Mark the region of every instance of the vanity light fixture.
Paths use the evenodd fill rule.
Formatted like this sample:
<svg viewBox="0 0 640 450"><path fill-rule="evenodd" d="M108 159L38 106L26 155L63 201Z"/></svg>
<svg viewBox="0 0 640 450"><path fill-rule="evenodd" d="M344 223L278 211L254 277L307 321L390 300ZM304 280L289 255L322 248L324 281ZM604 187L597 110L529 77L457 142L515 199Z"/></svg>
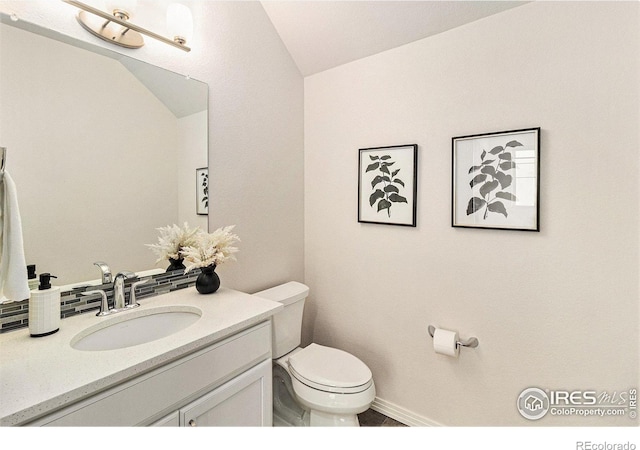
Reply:
<svg viewBox="0 0 640 450"><path fill-rule="evenodd" d="M122 0L116 3L123 6L113 8L110 14L76 0L61 0L82 10L78 14L77 19L81 26L94 35L104 40L123 47L135 49L144 46L143 34L187 52L191 50L186 44L187 33L183 32L174 35L175 39L170 39L129 22L131 10L126 10L136 2ZM181 5L181 17L187 17L191 20L191 13L185 6ZM182 19L181 23L189 33L193 23L186 24L186 19Z"/></svg>

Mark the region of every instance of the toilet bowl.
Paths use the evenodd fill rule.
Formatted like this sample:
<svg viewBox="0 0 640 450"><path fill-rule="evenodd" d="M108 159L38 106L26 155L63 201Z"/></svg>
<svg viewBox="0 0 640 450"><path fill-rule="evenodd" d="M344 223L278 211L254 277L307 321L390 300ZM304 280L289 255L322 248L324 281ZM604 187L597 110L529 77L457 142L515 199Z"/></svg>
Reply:
<svg viewBox="0 0 640 450"><path fill-rule="evenodd" d="M375 398L375 387L370 370L365 364L354 356L341 350L316 344L311 344L305 348L298 348L281 358L274 362L285 370L290 378L295 398L303 408L309 411L308 419L310 426L359 426L357 415L369 408Z"/></svg>
<svg viewBox="0 0 640 450"><path fill-rule="evenodd" d="M357 415L369 408L375 398L375 386L370 369L360 359L345 351L313 343L304 348L299 347L301 332L303 306L309 290L307 286L296 282L291 282L254 294L254 295L283 303L285 307L273 317L273 355L274 359L273 384L274 426L359 426Z"/></svg>

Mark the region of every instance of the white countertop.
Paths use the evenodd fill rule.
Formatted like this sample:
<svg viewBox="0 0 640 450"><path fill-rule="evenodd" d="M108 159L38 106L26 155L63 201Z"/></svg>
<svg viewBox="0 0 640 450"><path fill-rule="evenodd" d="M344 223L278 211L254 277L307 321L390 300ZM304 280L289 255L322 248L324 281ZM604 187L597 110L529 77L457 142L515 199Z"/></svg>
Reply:
<svg viewBox="0 0 640 450"><path fill-rule="evenodd" d="M166 294L139 300L141 307L100 318L91 312L61 320L59 331L53 335L32 339L27 328L0 335L0 425L7 426L25 423L180 357L267 319L282 308L282 304L222 287L215 294L201 295L193 288L186 288ZM185 329L159 340L122 349L101 351L82 351L71 348L70 342L77 333L104 320L126 319L127 315L148 308L173 305L197 307L203 313L199 320Z"/></svg>

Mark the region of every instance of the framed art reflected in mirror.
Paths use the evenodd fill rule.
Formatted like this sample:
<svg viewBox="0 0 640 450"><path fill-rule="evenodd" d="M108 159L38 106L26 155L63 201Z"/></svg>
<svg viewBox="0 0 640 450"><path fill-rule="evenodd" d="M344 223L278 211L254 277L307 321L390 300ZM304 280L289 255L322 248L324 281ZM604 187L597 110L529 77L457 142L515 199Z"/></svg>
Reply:
<svg viewBox="0 0 640 450"><path fill-rule="evenodd" d="M199 215L208 215L209 197L209 181L208 168L197 168L196 171L196 187L197 191L196 196L196 213Z"/></svg>

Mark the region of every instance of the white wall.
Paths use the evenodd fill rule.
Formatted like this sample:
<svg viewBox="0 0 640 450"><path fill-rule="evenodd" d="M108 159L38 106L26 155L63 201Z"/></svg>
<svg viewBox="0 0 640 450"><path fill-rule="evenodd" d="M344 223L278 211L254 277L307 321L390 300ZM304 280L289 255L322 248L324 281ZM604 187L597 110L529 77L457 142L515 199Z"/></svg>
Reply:
<svg viewBox="0 0 640 450"><path fill-rule="evenodd" d="M259 2L186 1L191 7L194 18L194 36L190 43L193 51L186 53L146 37L144 47L137 50L121 49L102 42L82 29L75 19L76 8L59 1L43 0L19 1L0 1L0 11L8 14L15 13L19 18L113 50L208 83L209 87L209 155L211 201L209 223L211 230L223 225L237 224L236 231L242 240L238 260L219 269L223 285L251 292L288 280L303 280L303 80ZM139 0L135 22L159 32L163 31L162 17L170 0Z"/></svg>
<svg viewBox="0 0 640 450"><path fill-rule="evenodd" d="M305 317L306 339L343 348L363 359L373 371L378 397L425 421L449 425L632 425L628 417L590 418L548 416L534 424L521 417L516 408L517 396L527 387L618 392L638 385L639 203L639 4L630 2L534 2L427 39L305 78L305 280L312 290ZM455 136L541 126L541 229L540 233L451 228L451 138ZM412 228L357 223L357 169L359 148L418 143L418 227ZM429 324L457 330L463 338L477 336L481 345L475 350L463 350L458 360L435 354L426 328Z"/></svg>

